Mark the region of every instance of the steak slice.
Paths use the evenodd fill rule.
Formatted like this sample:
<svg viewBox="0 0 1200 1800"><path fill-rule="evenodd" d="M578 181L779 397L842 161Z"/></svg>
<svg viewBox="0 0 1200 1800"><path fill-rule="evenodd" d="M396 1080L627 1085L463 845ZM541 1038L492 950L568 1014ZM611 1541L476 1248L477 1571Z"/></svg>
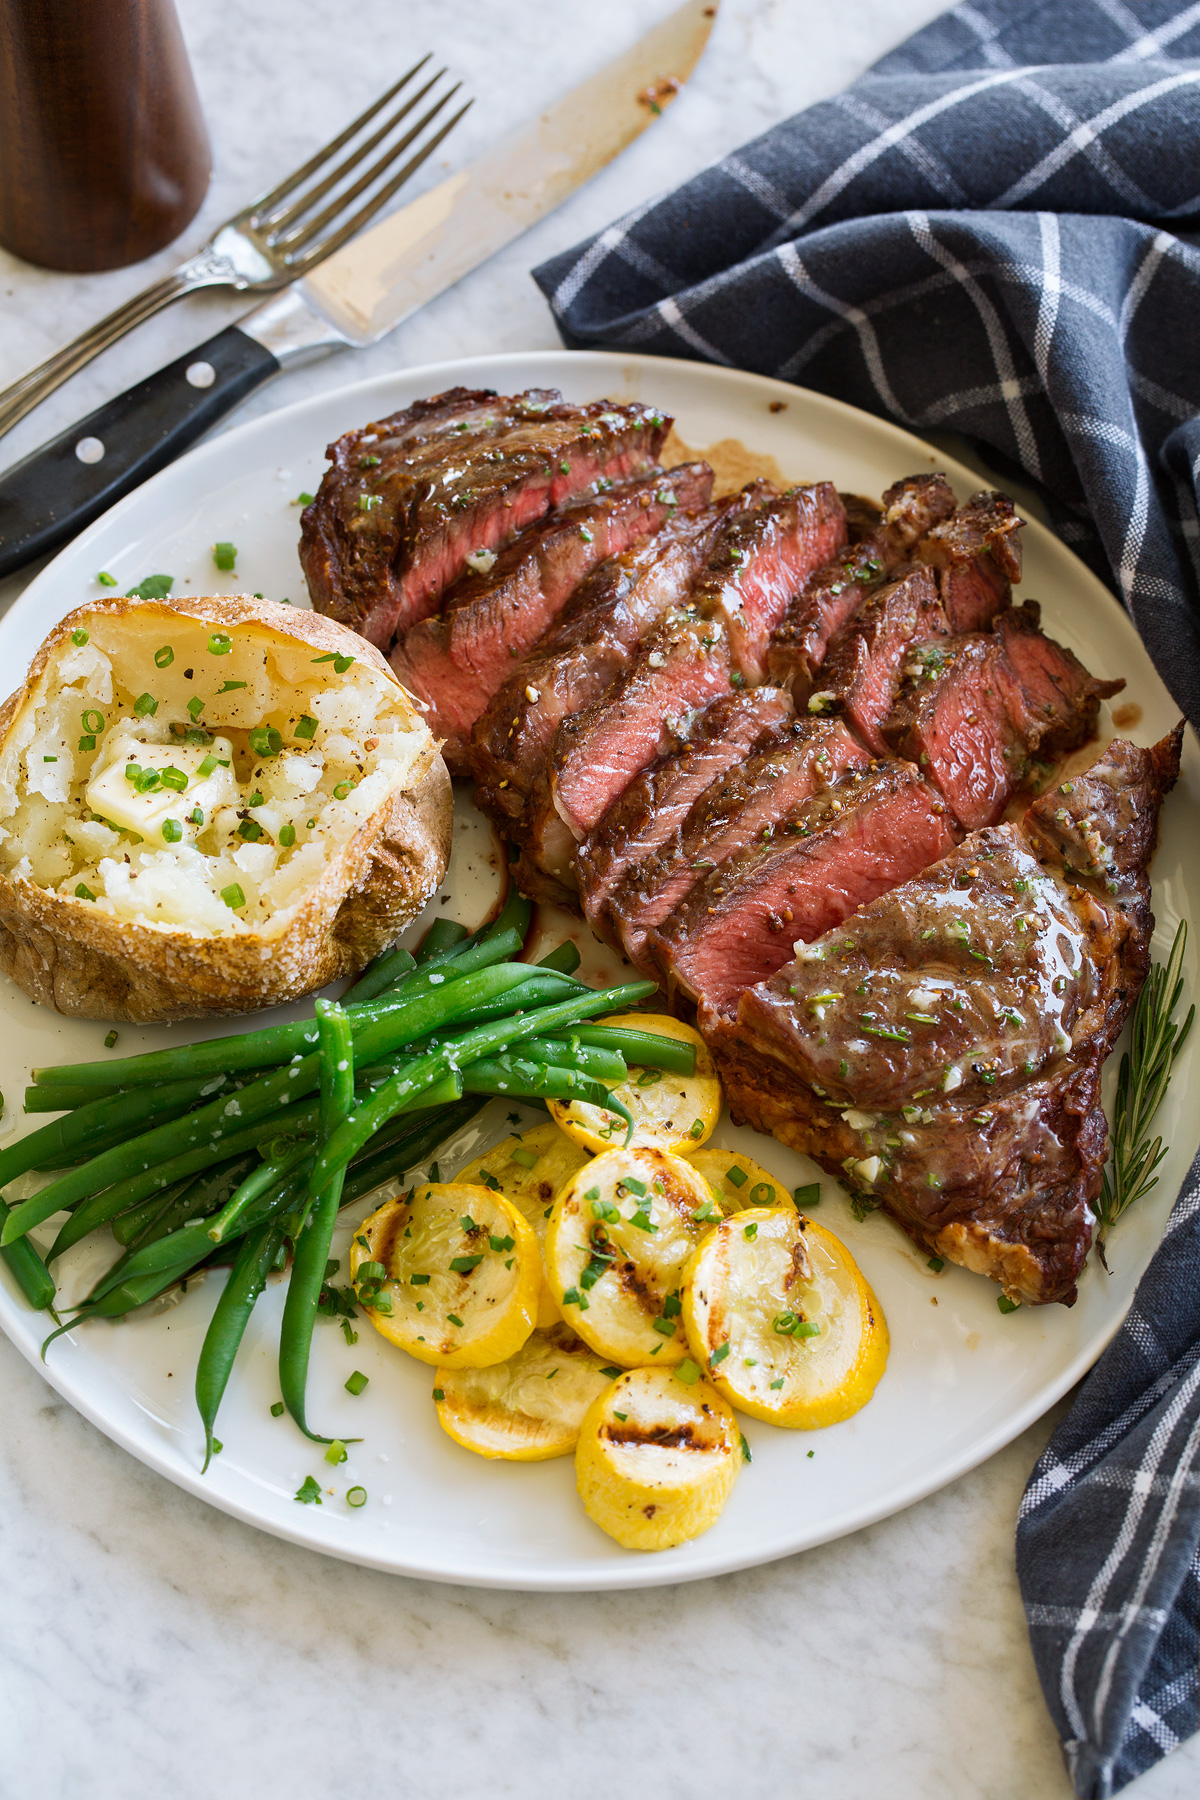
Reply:
<svg viewBox="0 0 1200 1800"><path fill-rule="evenodd" d="M833 643L821 676L821 688L808 698L810 712L839 710L859 737L877 756L888 753L882 729L903 679L902 668L910 646L946 632L946 624L933 573L919 565L873 595Z"/></svg>
<svg viewBox="0 0 1200 1800"><path fill-rule="evenodd" d="M713 473L701 462L644 477L596 498L586 499L525 529L497 558L488 572L469 572L447 591L441 614L416 624L392 651L391 665L406 687L429 706L428 723L443 741L443 753L453 774L466 772L465 749L472 726L512 671L513 659L523 657L549 629L585 576L601 561L620 554L657 532L680 508L698 510L708 502Z"/></svg>
<svg viewBox="0 0 1200 1800"><path fill-rule="evenodd" d="M1035 602L1002 613L993 632L946 639L915 647L904 669L904 687L882 733L895 752L917 763L946 797L963 827L976 829L996 822L1037 761L1045 763L1086 741L1094 733L1100 698L1118 692L1123 683L1097 682L1071 652L1040 633Z"/></svg>
<svg viewBox="0 0 1200 1800"><path fill-rule="evenodd" d="M520 841L525 833L525 813L537 781L544 774L558 728L569 717L596 702L631 661L640 640L657 619L684 602L704 562L713 536L731 508L722 503L689 516L678 517L653 539L598 566L573 595L558 626L513 671L476 722L466 758L476 779L478 803L507 833Z"/></svg>
<svg viewBox="0 0 1200 1800"><path fill-rule="evenodd" d="M654 408L597 401L581 406L565 402L555 389L502 398L489 390L454 389L344 435L326 450L331 464L311 505L302 513L300 557L315 610L339 619L385 651L397 634L433 612L444 589L464 572L470 554L498 549L524 527L606 481L624 481L654 466L671 421Z"/></svg>
<svg viewBox="0 0 1200 1800"><path fill-rule="evenodd" d="M1095 733L1100 700L1110 698L1124 688L1125 680L1105 681L1095 679L1071 651L1040 631L1040 606L1029 600L1019 607L1010 609L997 618L994 630L1006 653L1006 663L1013 671L1008 697L1010 714L1029 741L1031 752L1035 747L1044 760L1051 760L1084 743Z"/></svg>
<svg viewBox="0 0 1200 1800"><path fill-rule="evenodd" d="M870 503L849 496L850 546L812 576L796 596L775 629L767 658L767 676L773 683L792 688L798 700L807 697L833 637L849 622L872 590L895 574L911 560L913 544L940 520L954 512L955 498L943 474L908 477L886 491L883 510L873 528L864 533Z"/></svg>
<svg viewBox="0 0 1200 1800"><path fill-rule="evenodd" d="M846 1182L863 1206L882 1204L923 1248L999 1280L1009 1295L1034 1303L1071 1302L1089 1243L1107 1144L1099 1075L1145 978L1151 925L1147 863L1156 841L1159 808L1177 773L1181 728L1150 751L1115 740L1092 769L1034 803L1023 826L1008 824L974 833L936 865L874 902L841 929L799 949L795 961L743 997L735 1020L722 1023L710 1037L735 1115L813 1155Z"/></svg>
<svg viewBox="0 0 1200 1800"><path fill-rule="evenodd" d="M536 881L536 870L570 892L576 881L573 865L575 850L637 774L684 740L690 713L731 690L727 638L719 622L699 619L686 609L663 619L640 645L632 663L595 704L564 721L557 734L550 764L531 797L520 875L529 882L525 892L547 893Z"/></svg>
<svg viewBox="0 0 1200 1800"><path fill-rule="evenodd" d="M909 764L889 760L852 775L835 788L812 799L766 841L736 852L694 886L683 904L648 938L646 948L675 991L681 989L697 1002L702 1028L736 1011L743 994L791 960L795 941L816 938L880 895L947 853L956 840L945 804Z"/></svg>
<svg viewBox="0 0 1200 1800"><path fill-rule="evenodd" d="M656 973L647 949L647 934L664 922L702 877L739 851L760 843L801 812L805 803L836 784L848 771L865 768L870 758L839 719L805 717L792 721L695 800L686 815L672 826L654 854L629 867L608 898L608 916L628 957L645 973Z"/></svg>
<svg viewBox="0 0 1200 1800"><path fill-rule="evenodd" d="M1024 524L1009 497L997 491L982 491L928 531L915 546L916 557L936 570L941 600L952 631L962 633L983 629L1011 602L1011 587L1021 580L1022 560L1019 532Z"/></svg>
<svg viewBox="0 0 1200 1800"><path fill-rule="evenodd" d="M575 870L585 914L594 927L611 935L608 899L628 869L650 858L681 826L695 801L723 776L777 736L793 717L791 697L778 688L764 687L723 696L704 709L688 726L683 746L642 771L609 808L576 853Z"/></svg>
<svg viewBox="0 0 1200 1800"><path fill-rule="evenodd" d="M747 681L756 685L765 679L768 644L791 599L818 567L825 565L846 542L846 512L834 487L828 483L796 487L780 495L766 482L757 482L746 491L748 503L734 514L717 540L710 561L695 590L694 601L700 614L722 620L728 634L732 667Z"/></svg>

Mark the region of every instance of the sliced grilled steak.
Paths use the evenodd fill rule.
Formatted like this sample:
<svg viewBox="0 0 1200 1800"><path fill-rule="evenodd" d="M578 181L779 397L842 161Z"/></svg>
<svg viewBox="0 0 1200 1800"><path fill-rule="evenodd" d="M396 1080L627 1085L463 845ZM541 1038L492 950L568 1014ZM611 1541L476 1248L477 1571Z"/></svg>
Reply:
<svg viewBox="0 0 1200 1800"><path fill-rule="evenodd" d="M699 613L722 621L728 633L732 668L748 682L757 684L765 678L768 642L794 596L818 567L825 565L846 542L846 518L842 503L831 483L794 488L781 495L763 481L747 490L748 505L735 513L714 547L714 552L693 596Z"/></svg>
<svg viewBox="0 0 1200 1800"><path fill-rule="evenodd" d="M326 450L332 465L302 517L301 560L315 609L342 621L385 650L395 635L435 611L441 592L462 574L472 553L495 550L552 508L569 503L604 481L623 481L654 466L670 422L657 409L598 401L580 407L563 401L557 390L534 390L512 397L457 388L343 436Z"/></svg>
<svg viewBox="0 0 1200 1800"><path fill-rule="evenodd" d="M652 856L630 866L609 897L608 912L627 956L646 973L658 973L647 946L648 933L662 925L701 879L739 851L760 844L802 813L805 803L835 785L848 771L866 768L870 757L839 719L804 717L785 725L776 736L701 795Z"/></svg>
<svg viewBox="0 0 1200 1800"><path fill-rule="evenodd" d="M853 774L833 789L812 799L766 841L736 852L694 886L683 904L647 939L646 950L672 985L697 1001L702 1027L736 1011L743 993L790 961L796 939L807 941L831 929L850 914L947 853L956 836L944 802L909 764L890 760Z"/></svg>
<svg viewBox="0 0 1200 1800"><path fill-rule="evenodd" d="M834 1169L869 1204L883 1204L924 1248L998 1279L1010 1294L1033 1303L1072 1302L1089 1241L1108 1135L1100 1100L1100 1072L1145 977L1152 919L1146 865L1156 839L1159 807L1177 772L1180 730L1148 752L1115 741L1092 770L1034 804L1023 827L1005 825L973 834L935 866L866 907L842 928L803 948L792 963L743 997L736 1018L711 1036L734 1112ZM1064 855L1075 869L1087 859L1089 885L1062 881Z"/></svg>
<svg viewBox="0 0 1200 1800"><path fill-rule="evenodd" d="M913 545L937 522L953 513L956 500L943 474L908 477L885 492L883 511L875 528L864 535L851 534L851 545L808 580L776 627L767 657L767 677L774 683L792 688L798 700L808 697L832 639L846 625L876 586L894 576L911 558ZM856 501L854 514L855 532L861 532L869 503Z"/></svg>
<svg viewBox="0 0 1200 1800"><path fill-rule="evenodd" d="M658 760L636 777L610 807L576 853L575 870L585 914L596 928L611 933L608 899L628 869L654 855L668 839L677 835L694 802L733 768L740 765L767 743L774 742L793 716L791 697L777 688L763 687L754 690L735 692L714 701L687 724L686 740L678 751Z"/></svg>
<svg viewBox="0 0 1200 1800"><path fill-rule="evenodd" d="M915 555L937 571L940 596L952 631L961 633L983 629L1011 602L1011 587L1021 580L1022 559L1019 533L1023 524L1008 496L993 490L977 493L947 519L933 526L915 546Z"/></svg>
<svg viewBox="0 0 1200 1800"><path fill-rule="evenodd" d="M877 531L882 521L883 514L881 505L872 499L859 495L843 492L839 495L846 515L848 545L856 545Z"/></svg>
<svg viewBox="0 0 1200 1800"><path fill-rule="evenodd" d="M994 629L1006 653L1006 663L1014 672L1007 693L1010 713L1029 742L1031 753L1035 748L1043 759L1052 759L1086 742L1095 732L1100 700L1111 697L1124 689L1125 680L1105 681L1095 679L1072 652L1040 632L1040 609L1036 602L1029 601L998 616Z"/></svg>
<svg viewBox="0 0 1200 1800"><path fill-rule="evenodd" d="M1040 633L1035 603L1002 613L993 632L939 640L914 647L904 667L904 685L897 703L883 727L883 736L897 753L916 763L942 791L964 828L976 829L996 822L1037 761L1047 761L1085 742L1094 732L1100 696L1117 692L1123 683L1098 683L1069 651Z"/></svg>
<svg viewBox="0 0 1200 1800"><path fill-rule="evenodd" d="M642 642L630 666L592 706L566 720L557 733L550 766L531 796L522 873L532 877L531 864L569 892L575 885L573 862L576 846L596 827L603 815L638 773L684 740L689 714L730 690L728 642L720 622L698 619L688 610L665 617Z"/></svg>
<svg viewBox="0 0 1200 1800"><path fill-rule="evenodd" d="M599 497L584 500L525 529L497 558L487 573L471 571L447 590L440 615L417 623L391 653L392 667L409 690L430 706L429 726L443 741L443 754L453 774L465 772L465 752L471 729L493 695L511 675L513 659L523 657L550 628L586 575L602 560L619 555L658 532L680 509L697 511L708 502L713 472L700 462L663 473L654 473Z"/></svg>
<svg viewBox="0 0 1200 1800"><path fill-rule="evenodd" d="M878 756L888 752L882 729L903 680L902 669L910 647L945 633L946 624L932 571L919 565L874 594L833 642L821 675L820 689L808 698L810 711L839 710L863 742Z"/></svg>
<svg viewBox="0 0 1200 1800"><path fill-rule="evenodd" d="M524 815L537 780L545 773L556 734L564 720L594 703L630 663L640 641L657 619L684 602L705 560L712 539L730 509L722 503L691 516L678 517L651 541L599 566L573 595L558 626L513 672L491 700L473 729L468 759L476 779L479 804L518 842L525 833Z"/></svg>

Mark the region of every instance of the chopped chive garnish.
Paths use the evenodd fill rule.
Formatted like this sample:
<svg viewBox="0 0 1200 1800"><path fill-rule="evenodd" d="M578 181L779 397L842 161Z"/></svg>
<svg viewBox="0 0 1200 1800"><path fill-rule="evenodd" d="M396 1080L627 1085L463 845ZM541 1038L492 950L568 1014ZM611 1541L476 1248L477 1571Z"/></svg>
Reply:
<svg viewBox="0 0 1200 1800"><path fill-rule="evenodd" d="M239 823L238 834L244 841L255 842L261 839L264 834L262 828L256 821L244 820Z"/></svg>
<svg viewBox="0 0 1200 1800"><path fill-rule="evenodd" d="M1019 1309L1021 1303L1002 1293L998 1296L997 1303L999 1311L1003 1314L1009 1314Z"/></svg>
<svg viewBox="0 0 1200 1800"><path fill-rule="evenodd" d="M194 721L198 719L205 706L205 702L201 697L197 695L190 700L187 705L187 711Z"/></svg>
<svg viewBox="0 0 1200 1800"><path fill-rule="evenodd" d="M410 1278L410 1285L417 1286L428 1285L431 1279L430 1273L414 1273Z"/></svg>
<svg viewBox="0 0 1200 1800"><path fill-rule="evenodd" d="M235 567L237 555L237 549L231 542L223 541L213 545L213 560L218 569L227 572L232 571Z"/></svg>
<svg viewBox="0 0 1200 1800"><path fill-rule="evenodd" d="M748 1175L736 1165L731 1165L726 1174L726 1179L732 1183L735 1187L740 1188L748 1181Z"/></svg>
<svg viewBox="0 0 1200 1800"><path fill-rule="evenodd" d="M447 1315L448 1322L459 1328L463 1328L463 1320L456 1314L451 1313Z"/></svg>
<svg viewBox="0 0 1200 1800"><path fill-rule="evenodd" d="M247 804L249 808L261 807L264 803L264 798L260 790L256 790L248 799Z"/></svg>
<svg viewBox="0 0 1200 1800"><path fill-rule="evenodd" d="M285 1410L284 1402L279 1401L272 1404L270 1408L270 1412L272 1416L277 1418L282 1416Z"/></svg>
<svg viewBox="0 0 1200 1800"><path fill-rule="evenodd" d="M99 584L105 587L115 587L118 585L117 580L112 574L104 570L102 570L97 573L96 579Z"/></svg>
<svg viewBox="0 0 1200 1800"><path fill-rule="evenodd" d="M245 906L245 896L240 884L233 883L221 890L220 897L228 907L235 910Z"/></svg>
<svg viewBox="0 0 1200 1800"><path fill-rule="evenodd" d="M135 715L139 717L153 716L157 713L159 702L147 692L142 694L135 700L133 710Z"/></svg>
<svg viewBox="0 0 1200 1800"><path fill-rule="evenodd" d="M82 724L85 732L98 735L104 731L106 722L103 714L96 709L88 709L82 713Z"/></svg>
<svg viewBox="0 0 1200 1800"><path fill-rule="evenodd" d="M617 1379L624 1371L618 1367L610 1365L604 1367L599 1371L602 1375L610 1379Z"/></svg>
<svg viewBox="0 0 1200 1800"><path fill-rule="evenodd" d="M163 645L155 652L154 659L156 666L161 669L170 666L174 660L174 651L170 645Z"/></svg>
<svg viewBox="0 0 1200 1800"><path fill-rule="evenodd" d="M74 890L75 896L87 901L96 901L96 894L81 881Z"/></svg>
<svg viewBox="0 0 1200 1800"><path fill-rule="evenodd" d="M305 491L301 491L293 503L298 505L305 506L312 504L313 500L313 496Z"/></svg>
<svg viewBox="0 0 1200 1800"><path fill-rule="evenodd" d="M304 740L311 740L314 736L318 727L318 723L316 719L308 715L303 715L297 723L294 729L294 735L298 738Z"/></svg>
<svg viewBox="0 0 1200 1800"><path fill-rule="evenodd" d="M168 818L163 821L161 830L164 841L168 843L175 843L181 841L183 834L182 824L173 818Z"/></svg>
<svg viewBox="0 0 1200 1800"><path fill-rule="evenodd" d="M237 690L245 689L249 684L243 680L226 680L218 691L218 695Z"/></svg>
<svg viewBox="0 0 1200 1800"><path fill-rule="evenodd" d="M744 1434L739 1434L742 1453L744 1461L749 1465L753 1459L750 1445Z"/></svg>
<svg viewBox="0 0 1200 1800"><path fill-rule="evenodd" d="M647 1184L633 1177L625 1177L621 1184L630 1192L639 1197L644 1197L647 1190Z"/></svg>
<svg viewBox="0 0 1200 1800"><path fill-rule="evenodd" d="M325 1459L327 1463L337 1465L348 1460L348 1452L344 1443L340 1440L334 1439L329 1445L325 1452Z"/></svg>
<svg viewBox="0 0 1200 1800"><path fill-rule="evenodd" d="M715 1367L725 1360L730 1353L730 1343L726 1341L712 1352L709 1359L710 1366Z"/></svg>
<svg viewBox="0 0 1200 1800"><path fill-rule="evenodd" d="M758 1226L756 1222L752 1222L743 1227L743 1235L746 1240L752 1242L757 1239Z"/></svg>
<svg viewBox="0 0 1200 1800"><path fill-rule="evenodd" d="M188 784L188 778L185 773L171 765L159 771L160 780L163 786L178 792L184 792Z"/></svg>
<svg viewBox="0 0 1200 1800"><path fill-rule="evenodd" d="M226 655L232 650L232 641L228 634L217 632L209 634L207 649L211 655Z"/></svg>
<svg viewBox="0 0 1200 1800"><path fill-rule="evenodd" d="M696 1118L689 1129L688 1135L694 1140L698 1140L703 1137L705 1128L703 1122L700 1118Z"/></svg>
<svg viewBox="0 0 1200 1800"><path fill-rule="evenodd" d="M357 1509L365 1505L368 1497L366 1489L360 1485L356 1485L347 1490L346 1499L348 1506Z"/></svg>
<svg viewBox="0 0 1200 1800"><path fill-rule="evenodd" d="M801 1209L818 1205L820 1200L820 1185L818 1181L797 1187L793 1191L793 1198L797 1208Z"/></svg>
<svg viewBox="0 0 1200 1800"><path fill-rule="evenodd" d="M310 1474L305 1480L294 1496L295 1500L303 1504L322 1504L320 1486Z"/></svg>
<svg viewBox="0 0 1200 1800"><path fill-rule="evenodd" d="M927 1265L933 1272L939 1273L945 1268L945 1259L935 1255L928 1258Z"/></svg>
<svg viewBox="0 0 1200 1800"><path fill-rule="evenodd" d="M78 749L80 752L93 750L96 748L96 737L92 734L83 734L78 741Z"/></svg>
<svg viewBox="0 0 1200 1800"><path fill-rule="evenodd" d="M84 628L76 628L72 634L72 643L78 647L82 647L88 643L89 639L89 634Z"/></svg>
<svg viewBox="0 0 1200 1800"><path fill-rule="evenodd" d="M249 744L255 755L264 758L279 754L283 746L282 736L276 728L263 725L252 727L248 734Z"/></svg>
<svg viewBox="0 0 1200 1800"><path fill-rule="evenodd" d="M115 1029L107 1033L104 1039L104 1046L109 1049L114 1048L118 1040L118 1034Z"/></svg>
<svg viewBox="0 0 1200 1800"><path fill-rule="evenodd" d="M473 1255L456 1257L450 1260L450 1271L461 1274L470 1274L483 1260L482 1253Z"/></svg>
<svg viewBox="0 0 1200 1800"><path fill-rule="evenodd" d="M336 784L333 790L333 796L339 800L345 800L357 784L352 781L344 781Z"/></svg>
<svg viewBox="0 0 1200 1800"><path fill-rule="evenodd" d="M513 1150L510 1154L510 1160L529 1170L533 1169L539 1159L537 1153L522 1147Z"/></svg>
<svg viewBox="0 0 1200 1800"><path fill-rule="evenodd" d="M296 833L294 825L288 824L280 828L277 840L282 848L289 848L294 845Z"/></svg>
<svg viewBox="0 0 1200 1800"><path fill-rule="evenodd" d="M436 1388L432 1392L432 1396L436 1402L440 1402L444 1401L445 1397L444 1389Z"/></svg>
<svg viewBox="0 0 1200 1800"><path fill-rule="evenodd" d="M595 1201L600 1198L600 1191L598 1186L594 1186L585 1192L584 1197L586 1200Z"/></svg>

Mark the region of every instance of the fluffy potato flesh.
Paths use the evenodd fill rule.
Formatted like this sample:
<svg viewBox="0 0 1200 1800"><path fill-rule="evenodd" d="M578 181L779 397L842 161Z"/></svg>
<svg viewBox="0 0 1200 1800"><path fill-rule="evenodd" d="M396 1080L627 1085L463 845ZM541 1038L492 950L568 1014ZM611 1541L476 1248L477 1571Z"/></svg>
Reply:
<svg viewBox="0 0 1200 1800"><path fill-rule="evenodd" d="M683 1320L692 1354L728 1401L753 1415L787 1427L813 1429L847 1418L867 1403L887 1364L888 1334L880 1307L852 1257L837 1238L787 1206L747 1208L724 1220L696 1250L683 1277Z"/></svg>
<svg viewBox="0 0 1200 1800"><path fill-rule="evenodd" d="M565 1319L601 1354L624 1366L677 1363L688 1353L682 1326L680 1293L684 1268L693 1249L720 1214L707 1185L686 1160L649 1147L603 1152L570 1180L555 1202L547 1230L545 1257L548 1280Z"/></svg>
<svg viewBox="0 0 1200 1800"><path fill-rule="evenodd" d="M360 1226L351 1245L351 1273L358 1282L367 1263L384 1270L383 1285L368 1309L372 1322L386 1338L422 1361L454 1368L481 1368L505 1361L518 1351L534 1328L542 1269L536 1239L515 1205L485 1187L460 1183L426 1183L381 1207Z"/></svg>
<svg viewBox="0 0 1200 1800"><path fill-rule="evenodd" d="M620 1377L593 1403L582 1423L576 1454L577 1488L590 1519L625 1548L649 1551L670 1548L695 1537L715 1523L730 1494L742 1461L741 1437L733 1413L712 1386L701 1379L685 1385L670 1369L638 1368Z"/></svg>
<svg viewBox="0 0 1200 1800"><path fill-rule="evenodd" d="M283 930L289 911L327 862L407 775L425 746L420 723L402 691L359 658L338 675L332 655L278 632L223 627L149 606L114 615L83 609L38 690L27 696L0 752L0 862L12 875L122 917L229 937L255 929L269 936ZM75 892L81 883L96 897L89 903Z"/></svg>
<svg viewBox="0 0 1200 1800"><path fill-rule="evenodd" d="M516 1354L505 1362L480 1369L439 1368L436 1379L435 1400L441 1427L461 1446L487 1458L520 1461L544 1460L570 1453L575 1447L587 1409L614 1377L601 1358L560 1321L545 1330L536 1330Z"/></svg>
<svg viewBox="0 0 1200 1800"><path fill-rule="evenodd" d="M610 1090L621 1100L634 1119L633 1143L651 1145L665 1151L680 1152L707 1140L715 1129L721 1110L722 1094L715 1064L702 1037L693 1027L668 1015L621 1013L607 1016L597 1023L655 1033L693 1046L696 1066L690 1077L650 1068L632 1068L626 1080ZM585 1102L548 1101L551 1116L571 1138L595 1153L624 1143L628 1123L621 1115Z"/></svg>
<svg viewBox="0 0 1200 1800"><path fill-rule="evenodd" d="M19 940L22 921L60 944L86 943L95 970L111 957L117 964L108 1011L60 989L36 997L94 1016L168 1017L273 1004L357 967L398 932L442 879L449 833L450 791L428 728L374 649L327 621L272 603L229 599L170 602L109 601L82 608L56 628L37 655L24 688L0 713L0 909ZM444 789L436 831L420 820L412 865L403 867L405 828L413 837L413 800L439 771ZM177 993L118 1000L123 953L127 987L175 978ZM199 946L228 946L209 961L229 972L227 1004ZM4 947L5 967L25 986L20 948ZM352 931L337 909L358 895ZM172 941L170 952L151 947L147 933ZM27 967L46 951L37 939Z"/></svg>

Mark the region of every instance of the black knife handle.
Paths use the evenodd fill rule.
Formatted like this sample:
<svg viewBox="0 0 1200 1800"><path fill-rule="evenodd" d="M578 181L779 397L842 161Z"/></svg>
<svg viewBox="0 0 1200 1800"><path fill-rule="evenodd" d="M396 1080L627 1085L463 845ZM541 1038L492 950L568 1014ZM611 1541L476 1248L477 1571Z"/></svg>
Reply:
<svg viewBox="0 0 1200 1800"><path fill-rule="evenodd" d="M233 325L121 394L0 475L0 577L63 543L121 497L175 458L253 390L280 370L276 356Z"/></svg>

